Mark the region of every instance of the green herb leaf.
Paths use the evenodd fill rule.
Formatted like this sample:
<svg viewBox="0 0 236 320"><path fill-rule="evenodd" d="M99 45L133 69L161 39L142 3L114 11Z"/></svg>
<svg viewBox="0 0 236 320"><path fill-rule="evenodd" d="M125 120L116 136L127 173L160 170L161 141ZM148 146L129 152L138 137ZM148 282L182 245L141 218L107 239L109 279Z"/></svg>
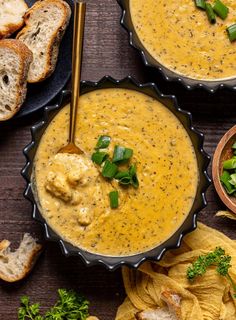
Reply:
<svg viewBox="0 0 236 320"><path fill-rule="evenodd" d="M98 151L94 153L93 153L91 158L93 162L99 165L100 165L108 158L108 154L104 152L100 152Z"/></svg>
<svg viewBox="0 0 236 320"><path fill-rule="evenodd" d="M100 136L99 138L95 149L103 149L108 147L110 143L111 139L110 136Z"/></svg>
<svg viewBox="0 0 236 320"><path fill-rule="evenodd" d="M113 157L112 162L124 162L128 160L132 157L133 153L133 150L131 149L119 146L116 145L114 149Z"/></svg>
<svg viewBox="0 0 236 320"><path fill-rule="evenodd" d="M234 149L236 149L236 143L235 141L231 148Z"/></svg>
<svg viewBox="0 0 236 320"><path fill-rule="evenodd" d="M236 159L232 158L230 159L229 159L223 162L223 168L227 170L236 169Z"/></svg>
<svg viewBox="0 0 236 320"><path fill-rule="evenodd" d="M71 319L86 320L89 315L88 310L88 308L89 302L72 290L68 291L64 289L58 289L59 299L55 306L50 309L46 314L45 316L45 320L56 320Z"/></svg>
<svg viewBox="0 0 236 320"><path fill-rule="evenodd" d="M212 24L214 24L216 21L216 17L212 7L211 4L207 3L206 4L206 11L208 18L209 22Z"/></svg>
<svg viewBox="0 0 236 320"><path fill-rule="evenodd" d="M119 204L118 193L118 191L113 191L109 193L110 202L110 206L113 210L114 209L118 208Z"/></svg>
<svg viewBox="0 0 236 320"><path fill-rule="evenodd" d="M18 319L21 320L29 319L36 320L43 320L43 318L39 313L39 305L38 303L30 305L30 302L29 297L25 296L24 296L22 297L21 298L21 306L18 311Z"/></svg>
<svg viewBox="0 0 236 320"><path fill-rule="evenodd" d="M231 194L235 192L236 190L229 181L230 181L231 177L230 178L230 173L226 171L223 171L222 175L220 176L220 180L225 189L228 194Z"/></svg>
<svg viewBox="0 0 236 320"><path fill-rule="evenodd" d="M58 291L59 299L55 305L42 317L39 313L39 303L30 305L29 297L25 296L21 298L21 306L18 311L18 320L65 320L63 319L72 320L86 320L89 315L88 308L89 302L83 297L79 295L73 291L68 291L64 289L59 289Z"/></svg>
<svg viewBox="0 0 236 320"><path fill-rule="evenodd" d="M227 18L229 11L228 7L223 3L220 0L216 0L213 7L214 12L222 19L223 19L223 20Z"/></svg>
<svg viewBox="0 0 236 320"><path fill-rule="evenodd" d="M104 166L102 170L102 173L103 177L110 178L110 179L114 178L118 170L118 167L113 163L108 160L106 160Z"/></svg>
<svg viewBox="0 0 236 320"><path fill-rule="evenodd" d="M236 39L236 24L234 24L230 26L225 30L227 30L228 36L231 42L235 41Z"/></svg>
<svg viewBox="0 0 236 320"><path fill-rule="evenodd" d="M235 292L235 298L236 296L236 285L231 277L228 272L230 267L231 257L227 255L225 255L225 251L221 247L217 247L213 252L209 252L208 254L199 256L197 260L187 269L187 278L191 281L195 280L196 277L201 276L206 273L206 271L208 267L213 265L217 267L216 270L220 275L226 277L226 279L228 279L232 286Z"/></svg>
<svg viewBox="0 0 236 320"><path fill-rule="evenodd" d="M205 10L206 8L206 4L205 0L195 0L196 7L201 8L199 9Z"/></svg>

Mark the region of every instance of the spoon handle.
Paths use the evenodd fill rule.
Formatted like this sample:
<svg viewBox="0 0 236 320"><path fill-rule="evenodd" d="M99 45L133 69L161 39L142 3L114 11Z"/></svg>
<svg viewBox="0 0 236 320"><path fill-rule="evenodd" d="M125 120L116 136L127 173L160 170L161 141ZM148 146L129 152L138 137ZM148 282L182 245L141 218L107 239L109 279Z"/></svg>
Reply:
<svg viewBox="0 0 236 320"><path fill-rule="evenodd" d="M74 7L74 23L73 38L72 61L72 91L70 109L70 120L69 139L69 143L75 143L75 132L76 128L77 112L80 93L80 81L81 75L82 53L83 41L84 29L85 19L86 5L84 2L80 2L76 0Z"/></svg>

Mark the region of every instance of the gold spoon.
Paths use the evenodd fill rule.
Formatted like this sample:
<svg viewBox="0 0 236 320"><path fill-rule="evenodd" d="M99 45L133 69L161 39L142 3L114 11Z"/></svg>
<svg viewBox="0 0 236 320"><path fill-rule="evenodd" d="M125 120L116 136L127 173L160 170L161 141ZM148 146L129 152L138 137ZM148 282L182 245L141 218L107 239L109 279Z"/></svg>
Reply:
<svg viewBox="0 0 236 320"><path fill-rule="evenodd" d="M70 112L69 135L69 140L67 145L61 148L57 153L81 154L85 153L80 149L80 148L76 146L75 141L75 136L77 117L77 111L79 102L80 90L80 86L82 54L84 27L85 19L86 5L84 2L80 2L76 0L74 7L74 20L73 39L72 62L72 89L70 107Z"/></svg>

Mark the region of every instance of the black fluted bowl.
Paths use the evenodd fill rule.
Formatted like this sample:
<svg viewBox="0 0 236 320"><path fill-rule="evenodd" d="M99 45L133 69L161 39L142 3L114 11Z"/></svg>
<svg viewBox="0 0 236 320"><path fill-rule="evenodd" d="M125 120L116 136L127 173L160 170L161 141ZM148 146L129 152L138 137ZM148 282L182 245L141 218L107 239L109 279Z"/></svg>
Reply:
<svg viewBox="0 0 236 320"><path fill-rule="evenodd" d="M122 80L116 80L107 76L96 82L83 81L81 84L81 95L97 89L114 88L124 88L138 91L154 98L159 101L169 109L180 121L188 133L191 139L196 153L199 171L199 183L195 199L191 210L180 228L166 241L149 251L131 256L120 257L113 257L90 253L80 248L76 247L65 241L57 234L53 230L47 223L40 212L32 190L31 179L32 170L34 158L41 138L46 128L54 117L70 100L70 91L64 91L62 92L59 104L53 106L49 106L45 108L43 119L31 128L32 140L30 144L25 147L23 151L27 161L25 166L21 172L27 183L26 189L24 193L25 197L30 200L33 206L32 217L43 225L46 239L58 242L62 248L62 252L67 256L74 255L80 256L87 265L104 264L109 270L113 270L122 265L128 265L136 268L143 262L148 259L155 260L160 260L166 250L179 247L182 239L185 234L195 229L196 225L197 215L200 210L206 206L205 193L210 183L207 173L207 168L211 158L203 151L203 142L204 138L202 133L198 132L192 125L192 118L190 113L180 109L174 96L167 96L160 93L155 84L151 83L145 84L138 84L132 77L128 77Z"/></svg>
<svg viewBox="0 0 236 320"><path fill-rule="evenodd" d="M129 35L129 42L131 46L138 50L141 55L143 61L145 66L152 67L156 69L161 73L165 80L170 81L178 82L182 84L186 88L190 90L197 88L202 88L206 90L211 93L213 93L220 88L227 88L236 91L236 77L224 80L215 80L217 81L209 80L210 81L204 80L193 79L189 77L186 77L174 72L163 65L154 58L148 51L142 43L139 38L137 34L133 25L130 10L130 0L116 0L122 9L121 24L127 31Z"/></svg>

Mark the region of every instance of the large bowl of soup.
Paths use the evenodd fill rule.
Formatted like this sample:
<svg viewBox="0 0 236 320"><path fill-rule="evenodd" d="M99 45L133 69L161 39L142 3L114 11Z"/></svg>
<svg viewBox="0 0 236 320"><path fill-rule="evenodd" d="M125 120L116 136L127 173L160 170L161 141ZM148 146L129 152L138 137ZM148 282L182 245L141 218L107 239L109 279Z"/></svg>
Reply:
<svg viewBox="0 0 236 320"><path fill-rule="evenodd" d="M197 87L202 87L211 92L215 91L219 88L225 87L236 89L236 67L235 63L236 55L236 41L232 42L229 39L226 28L236 23L236 9L234 0L223 1L227 6L229 10L227 18L223 20L218 17L216 19L216 23L212 24L208 21L207 15L204 11L197 8L194 0L175 1L155 0L148 0L144 1L136 0L117 0L122 9L122 14L121 23L129 33L130 44L140 52L146 66L157 68L162 74L166 80L176 81L181 83L189 89Z"/></svg>
<svg viewBox="0 0 236 320"><path fill-rule="evenodd" d="M27 182L25 195L33 204L33 218L41 222L44 227L46 238L59 242L65 255L80 255L87 265L101 263L111 270L124 264L137 267L147 259L159 260L167 249L179 247L183 236L196 228L197 213L206 205L205 193L209 183L207 172L210 157L203 151L203 135L193 128L190 113L179 109L175 97L162 95L154 84L138 84L130 77L120 81L105 77L98 82L82 82L76 131L76 144L84 151L83 155L58 154L58 150L68 142L70 92L63 92L59 105L46 107L43 120L32 127L32 141L24 150L27 161L22 173ZM105 178L102 174L105 164L98 165L91 160L92 154L98 152L95 148L100 137L110 137L110 144L103 149L111 157L117 146L132 150L132 158L120 164L119 169L123 172L132 165L136 167L136 184L126 185L115 179ZM119 206L112 207L110 194L114 190L119 196Z"/></svg>

